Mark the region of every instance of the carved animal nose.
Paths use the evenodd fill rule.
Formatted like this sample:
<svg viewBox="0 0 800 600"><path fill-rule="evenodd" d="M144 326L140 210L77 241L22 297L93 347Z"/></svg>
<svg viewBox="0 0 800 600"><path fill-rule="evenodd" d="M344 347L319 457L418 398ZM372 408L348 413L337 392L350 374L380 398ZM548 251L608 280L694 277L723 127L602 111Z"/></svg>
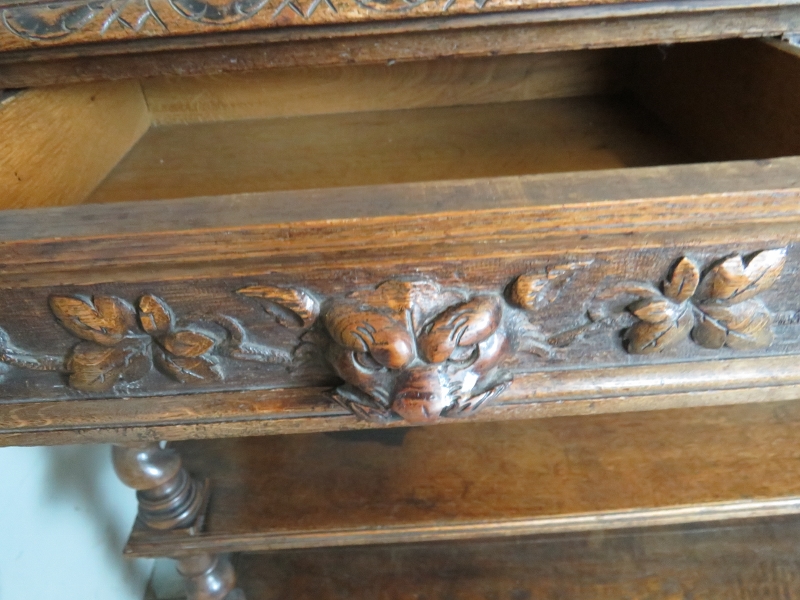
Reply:
<svg viewBox="0 0 800 600"><path fill-rule="evenodd" d="M443 410L450 404L450 399L436 369L411 369L402 374L397 381L391 408L406 420L413 423L425 422L438 418Z"/></svg>

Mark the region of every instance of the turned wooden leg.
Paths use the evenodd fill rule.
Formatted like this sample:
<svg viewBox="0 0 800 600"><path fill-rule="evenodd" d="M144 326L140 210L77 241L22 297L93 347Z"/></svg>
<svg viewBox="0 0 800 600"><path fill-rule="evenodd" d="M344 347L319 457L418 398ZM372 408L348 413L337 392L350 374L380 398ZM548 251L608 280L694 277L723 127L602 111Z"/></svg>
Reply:
<svg viewBox="0 0 800 600"><path fill-rule="evenodd" d="M139 506L138 518L150 528L164 530L188 527L195 521L203 503L200 487L189 475L183 467L179 453L169 448L162 448L157 443L135 446L114 446L112 452L114 469L122 482L137 491Z"/></svg>
<svg viewBox="0 0 800 600"><path fill-rule="evenodd" d="M183 467L181 458L177 451L168 447L163 449L157 442L138 445L117 445L112 448L113 465L117 475L124 484L136 490L139 505L138 518L148 528L163 530L183 529L192 526L198 518L204 504L204 487L194 480ZM236 580L235 573L227 556L204 554L196 554L176 559L178 572L184 577L188 600L246 600L241 591L235 588Z"/></svg>
<svg viewBox="0 0 800 600"><path fill-rule="evenodd" d="M241 590L235 589L236 579L234 570L227 555L220 555L198 554L177 559L177 570L184 578L187 594L187 600L245 600L244 595Z"/></svg>

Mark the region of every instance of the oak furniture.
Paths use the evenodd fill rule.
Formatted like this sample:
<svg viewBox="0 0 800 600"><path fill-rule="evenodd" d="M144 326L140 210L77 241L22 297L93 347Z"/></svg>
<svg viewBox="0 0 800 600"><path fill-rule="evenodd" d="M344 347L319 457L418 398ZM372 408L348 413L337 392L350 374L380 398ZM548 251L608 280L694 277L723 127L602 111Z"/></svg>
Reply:
<svg viewBox="0 0 800 600"><path fill-rule="evenodd" d="M175 557L191 600L291 598L646 598L800 598L798 567L800 359L800 54L793 41L800 30L800 2L714 0L677 2L272 0L99 0L95 2L9 0L0 8L0 342L0 445L112 442L115 470L138 495L140 510L127 550L130 555Z"/></svg>

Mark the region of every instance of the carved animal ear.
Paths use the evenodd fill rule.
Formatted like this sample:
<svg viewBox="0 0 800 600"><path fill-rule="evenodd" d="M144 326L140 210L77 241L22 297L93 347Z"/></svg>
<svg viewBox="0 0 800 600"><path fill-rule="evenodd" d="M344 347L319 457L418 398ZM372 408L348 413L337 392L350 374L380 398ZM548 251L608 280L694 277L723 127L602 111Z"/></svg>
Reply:
<svg viewBox="0 0 800 600"><path fill-rule="evenodd" d="M372 311L360 311L357 307L347 304L333 306L324 316L325 326L335 343L357 352L369 352L378 363L390 369L401 369L411 362L414 356L414 345L410 334L404 325L385 315Z"/></svg>
<svg viewBox="0 0 800 600"><path fill-rule="evenodd" d="M288 327L299 327L308 328L315 322L319 315L320 306L318 301L309 293L297 288L287 288L272 286L251 286L237 290L237 293L245 296L259 299L265 301L262 306L266 312L274 317L282 325Z"/></svg>
<svg viewBox="0 0 800 600"><path fill-rule="evenodd" d="M419 337L419 347L423 358L430 363L441 363L448 359L458 346L467 347L484 341L498 329L502 316L502 303L494 296L478 296L469 301L451 307L444 311L425 327L423 332Z"/></svg>

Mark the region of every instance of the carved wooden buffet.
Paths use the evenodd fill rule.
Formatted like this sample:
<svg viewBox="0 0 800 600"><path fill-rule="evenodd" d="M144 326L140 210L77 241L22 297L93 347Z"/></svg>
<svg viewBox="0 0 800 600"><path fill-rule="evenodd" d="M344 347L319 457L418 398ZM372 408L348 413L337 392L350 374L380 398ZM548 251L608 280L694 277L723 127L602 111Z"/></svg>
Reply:
<svg viewBox="0 0 800 600"><path fill-rule="evenodd" d="M791 41L800 29L800 2L592 2L524 0L453 1L123 0L48 3L10 0L0 4L0 140L0 444L23 445L112 442L115 470L138 494L140 510L126 553L176 558L191 600L293 598L800 598L800 442L800 282L800 53Z"/></svg>

